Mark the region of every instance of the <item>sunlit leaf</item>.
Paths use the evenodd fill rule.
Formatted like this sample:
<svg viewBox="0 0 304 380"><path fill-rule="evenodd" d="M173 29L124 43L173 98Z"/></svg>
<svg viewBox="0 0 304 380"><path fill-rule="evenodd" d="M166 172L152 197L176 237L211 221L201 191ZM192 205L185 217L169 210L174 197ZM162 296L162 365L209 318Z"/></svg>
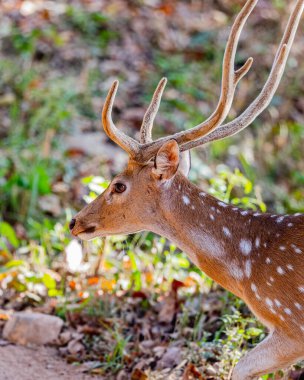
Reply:
<svg viewBox="0 0 304 380"><path fill-rule="evenodd" d="M56 287L56 283L55 279L50 275L51 274L45 273L43 276L42 280L47 289L55 289Z"/></svg>
<svg viewBox="0 0 304 380"><path fill-rule="evenodd" d="M17 248L19 245L19 241L13 228L9 223L5 222L0 222L0 237L5 237L14 248Z"/></svg>
<svg viewBox="0 0 304 380"><path fill-rule="evenodd" d="M26 263L22 260L10 260L10 261L0 268L0 273L4 273L8 272L12 269L19 267L25 264Z"/></svg>
<svg viewBox="0 0 304 380"><path fill-rule="evenodd" d="M251 327L246 330L246 334L250 335L248 336L256 337L261 335L264 331L261 329L255 327Z"/></svg>

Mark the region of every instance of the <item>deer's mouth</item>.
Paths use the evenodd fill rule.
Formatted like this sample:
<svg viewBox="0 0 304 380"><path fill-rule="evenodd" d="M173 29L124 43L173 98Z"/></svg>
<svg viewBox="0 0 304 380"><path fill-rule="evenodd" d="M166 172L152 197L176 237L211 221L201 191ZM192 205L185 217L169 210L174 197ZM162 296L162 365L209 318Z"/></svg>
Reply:
<svg viewBox="0 0 304 380"><path fill-rule="evenodd" d="M97 237L102 237L102 233L96 228L95 227L91 227L89 228L78 233L77 232L77 237L81 239L82 240L89 240L93 239Z"/></svg>
<svg viewBox="0 0 304 380"><path fill-rule="evenodd" d="M85 233L90 234L95 232L96 231L96 227L94 226L92 226L82 231L81 232L81 233Z"/></svg>
<svg viewBox="0 0 304 380"><path fill-rule="evenodd" d="M72 234L75 236L82 238L82 236L91 235L95 233L96 231L96 226L90 226L90 227L77 231L78 230L74 231L72 229Z"/></svg>

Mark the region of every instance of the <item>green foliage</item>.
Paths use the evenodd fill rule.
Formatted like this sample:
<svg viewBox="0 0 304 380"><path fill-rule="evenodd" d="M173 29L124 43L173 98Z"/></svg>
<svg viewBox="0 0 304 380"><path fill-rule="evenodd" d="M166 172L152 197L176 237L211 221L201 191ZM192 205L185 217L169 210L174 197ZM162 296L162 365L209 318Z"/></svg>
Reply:
<svg viewBox="0 0 304 380"><path fill-rule="evenodd" d="M81 34L82 38L84 38L91 44L101 49L106 48L109 42L117 37L117 33L110 29L109 26L108 17L99 12L88 12L81 8L77 8L72 6L69 6L65 15L67 22L71 24L72 27Z"/></svg>
<svg viewBox="0 0 304 380"><path fill-rule="evenodd" d="M27 260L20 260L12 259L0 268L0 276L3 282L2 284L2 288L7 289L13 289L19 292L24 292L25 296L31 299L35 302L41 302L47 295L50 297L56 297L63 294L62 290L57 282L55 278L58 277L55 272L48 269L44 262L40 263L41 258L45 256L45 253L41 247L40 248L36 247L36 250L32 247L31 257L31 261Z"/></svg>
<svg viewBox="0 0 304 380"><path fill-rule="evenodd" d="M223 348L222 359L223 368L233 368L235 365L242 355L244 350L249 346L259 343L265 336L264 328L258 324L253 318L244 318L237 309L233 314L227 314L222 317L223 323L221 329L218 333L219 339L218 337L219 342ZM225 333L221 338L221 331Z"/></svg>
<svg viewBox="0 0 304 380"><path fill-rule="evenodd" d="M105 357L105 362L102 362L100 366L106 371L110 371L114 373L117 373L123 366L124 359L125 353L125 348L130 337L126 338L123 337L118 331L119 330L110 330L112 337L114 341L114 345L110 348L109 352Z"/></svg>
<svg viewBox="0 0 304 380"><path fill-rule="evenodd" d="M87 186L89 190L89 194L84 196L84 200L88 203L92 201L99 195L108 187L110 181L106 181L103 177L99 176L90 176L82 179L82 183L86 186Z"/></svg>
<svg viewBox="0 0 304 380"><path fill-rule="evenodd" d="M43 41L47 42L57 47L62 46L63 42L59 34L54 26L49 26L42 29L35 28L27 32L22 31L17 27L14 28L11 35L12 44L18 54L22 57L27 59L32 58L37 51L38 42Z"/></svg>
<svg viewBox="0 0 304 380"><path fill-rule="evenodd" d="M69 110L72 109L71 103L75 95L75 91L70 89L69 82L61 78L47 82L43 81L41 74L31 69L26 71L21 74L15 64L11 62L2 62L0 66L0 72L6 73L2 78L2 86L10 86L14 94L8 111L11 119L11 125L9 133L0 143L4 153L0 157L1 188L4 190L0 192L0 210L10 215L17 215L19 221L24 222L28 217L37 216L37 204L39 196L51 194L51 184L61 168L61 161L49 155L51 150L60 148L58 141L54 136L64 130L71 115ZM25 101L29 105L21 114L22 105Z"/></svg>
<svg viewBox="0 0 304 380"><path fill-rule="evenodd" d="M9 244L14 248L18 248L19 244L19 240L18 240L15 232L11 225L8 223L3 221L1 222L0 220L0 248L5 251L8 252L10 251L8 247L8 243Z"/></svg>
<svg viewBox="0 0 304 380"><path fill-rule="evenodd" d="M263 212L267 211L266 210L266 206L264 202L256 196L253 192L253 183L241 173L239 169L235 169L232 173L227 167L221 166L218 171L218 177L211 178L210 182L211 186L210 189L210 193L216 197L226 202L243 207L255 210L258 208Z"/></svg>

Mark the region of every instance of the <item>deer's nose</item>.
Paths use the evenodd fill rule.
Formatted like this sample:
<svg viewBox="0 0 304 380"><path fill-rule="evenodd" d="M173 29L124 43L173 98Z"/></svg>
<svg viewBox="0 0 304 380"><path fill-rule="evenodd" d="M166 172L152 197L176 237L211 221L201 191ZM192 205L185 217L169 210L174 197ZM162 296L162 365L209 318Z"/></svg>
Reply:
<svg viewBox="0 0 304 380"><path fill-rule="evenodd" d="M76 219L73 218L70 222L69 227L71 231L75 226L76 222Z"/></svg>

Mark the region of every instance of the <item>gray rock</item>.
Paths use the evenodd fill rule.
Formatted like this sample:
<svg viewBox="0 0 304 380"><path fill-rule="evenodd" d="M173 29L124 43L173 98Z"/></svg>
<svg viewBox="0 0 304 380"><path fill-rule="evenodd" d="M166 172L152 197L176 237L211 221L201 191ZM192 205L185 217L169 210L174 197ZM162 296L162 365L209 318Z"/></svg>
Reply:
<svg viewBox="0 0 304 380"><path fill-rule="evenodd" d="M172 368L176 366L180 363L181 359L181 348L179 347L169 347L166 352L162 357L160 361L158 361L157 365L157 369L160 370L167 368Z"/></svg>
<svg viewBox="0 0 304 380"><path fill-rule="evenodd" d="M5 325L3 332L3 338L9 341L23 345L31 344L42 345L55 342L58 338L63 325L63 321L59 317L38 313L17 312L12 315Z"/></svg>

